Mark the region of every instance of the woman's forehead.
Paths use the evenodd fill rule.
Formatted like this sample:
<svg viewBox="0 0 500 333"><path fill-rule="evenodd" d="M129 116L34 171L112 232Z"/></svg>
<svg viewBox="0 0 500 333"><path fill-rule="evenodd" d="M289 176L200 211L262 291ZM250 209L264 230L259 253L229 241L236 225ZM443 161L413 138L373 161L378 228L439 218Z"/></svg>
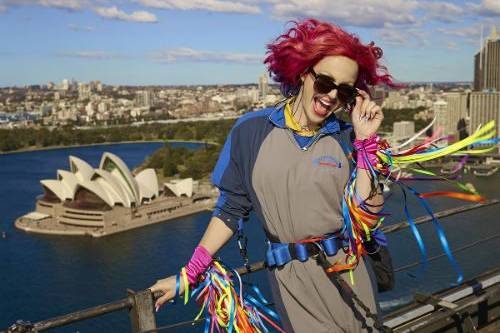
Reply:
<svg viewBox="0 0 500 333"><path fill-rule="evenodd" d="M314 67L316 73L321 74L327 75L333 78L337 84L343 83L350 84L354 84L356 81L358 73L358 64L353 60L347 57L343 56L326 56L319 61Z"/></svg>

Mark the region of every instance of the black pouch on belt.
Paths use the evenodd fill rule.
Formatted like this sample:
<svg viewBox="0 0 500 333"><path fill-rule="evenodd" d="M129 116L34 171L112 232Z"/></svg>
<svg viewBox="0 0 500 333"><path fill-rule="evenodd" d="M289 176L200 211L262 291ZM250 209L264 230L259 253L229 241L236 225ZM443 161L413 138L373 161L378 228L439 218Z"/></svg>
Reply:
<svg viewBox="0 0 500 333"><path fill-rule="evenodd" d="M395 283L395 276L390 253L386 246L380 245L373 240L363 243L365 248L368 253L367 257L370 259L366 260L369 262L375 274L378 290L380 292L388 291L394 289Z"/></svg>

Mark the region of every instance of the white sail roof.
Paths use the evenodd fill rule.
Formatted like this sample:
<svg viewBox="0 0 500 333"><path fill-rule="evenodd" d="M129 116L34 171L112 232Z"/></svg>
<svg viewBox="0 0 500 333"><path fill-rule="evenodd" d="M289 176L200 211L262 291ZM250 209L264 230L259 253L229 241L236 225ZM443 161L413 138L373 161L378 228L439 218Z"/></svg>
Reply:
<svg viewBox="0 0 500 333"><path fill-rule="evenodd" d="M73 156L69 156L70 171L62 170L57 170L57 179L47 180L42 180L41 183L45 188L56 196L62 201L69 200L74 200L77 192L79 188L84 188L94 194L111 207L117 204L121 204L125 207L130 207L134 204L140 205L143 199L153 199L159 195L159 190L158 181L154 169L146 169L142 171L135 177L132 174L124 162L116 155L109 153L104 153L101 159L100 168L94 169L86 162L77 157Z"/></svg>
<svg viewBox="0 0 500 333"><path fill-rule="evenodd" d="M60 199L58 200L64 201L67 199L73 199L73 195L67 189L60 180L42 180L39 182L53 193Z"/></svg>
<svg viewBox="0 0 500 333"><path fill-rule="evenodd" d="M69 156L70 165L70 169L73 174L81 181L89 180L92 176L94 172L94 169L86 162L77 157L73 156Z"/></svg>
<svg viewBox="0 0 500 333"><path fill-rule="evenodd" d="M151 199L158 196L159 192L158 180L154 169L148 168L150 169L145 169L135 176L135 178L139 187L140 200L147 199Z"/></svg>
<svg viewBox="0 0 500 333"><path fill-rule="evenodd" d="M186 195L188 197L192 197L193 191L193 179L191 178L187 178L185 179L163 184L170 190L178 197L182 195Z"/></svg>
<svg viewBox="0 0 500 333"><path fill-rule="evenodd" d="M130 171L124 162L117 156L111 153L107 152L102 156L99 168L108 171L120 181L124 183L131 191L136 202L140 202L140 198L138 186L136 181L132 175Z"/></svg>
<svg viewBox="0 0 500 333"><path fill-rule="evenodd" d="M96 175L100 176L104 180L110 184L114 191L118 194L121 199L122 204L126 207L131 207L131 202L135 202L135 198L129 188L124 183L120 181L114 176L106 170L98 169L95 170ZM96 176L93 177L96 178Z"/></svg>
<svg viewBox="0 0 500 333"><path fill-rule="evenodd" d="M57 170L57 176L59 181L61 181L62 185L66 187L67 190L70 195L70 199L72 199L74 195L77 185L79 181L75 174L65 170Z"/></svg>
<svg viewBox="0 0 500 333"><path fill-rule="evenodd" d="M96 195L108 205L111 207L113 207L115 203L114 199L112 194L110 193L97 182L92 181L88 180L90 181L79 182L77 189L78 192L78 187L82 187L95 194Z"/></svg>

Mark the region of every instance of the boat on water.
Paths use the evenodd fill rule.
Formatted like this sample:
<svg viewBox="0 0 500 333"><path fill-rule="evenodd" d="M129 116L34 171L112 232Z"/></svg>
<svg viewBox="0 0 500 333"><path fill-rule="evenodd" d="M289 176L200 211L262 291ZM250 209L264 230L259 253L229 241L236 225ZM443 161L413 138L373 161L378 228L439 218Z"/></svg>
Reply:
<svg viewBox="0 0 500 333"><path fill-rule="evenodd" d="M479 167L475 167L473 171L473 174L476 176L484 177L491 176L497 172L498 170L498 166L483 166Z"/></svg>

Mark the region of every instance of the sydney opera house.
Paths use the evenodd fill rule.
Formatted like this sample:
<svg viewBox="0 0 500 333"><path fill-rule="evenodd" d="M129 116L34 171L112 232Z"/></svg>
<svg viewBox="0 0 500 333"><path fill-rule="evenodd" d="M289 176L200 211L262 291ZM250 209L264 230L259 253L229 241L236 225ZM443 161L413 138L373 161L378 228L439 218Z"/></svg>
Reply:
<svg viewBox="0 0 500 333"><path fill-rule="evenodd" d="M194 213L211 208L213 204L210 194L193 193L194 181L190 178L164 184L160 186L154 169L144 169L134 176L124 162L116 155L107 152L102 155L99 167L95 169L86 162L74 156L69 157L69 171L57 170L57 179L40 180L45 193L37 198L36 210L21 217L16 220L16 227L26 231L50 234L87 235L98 237Z"/></svg>

